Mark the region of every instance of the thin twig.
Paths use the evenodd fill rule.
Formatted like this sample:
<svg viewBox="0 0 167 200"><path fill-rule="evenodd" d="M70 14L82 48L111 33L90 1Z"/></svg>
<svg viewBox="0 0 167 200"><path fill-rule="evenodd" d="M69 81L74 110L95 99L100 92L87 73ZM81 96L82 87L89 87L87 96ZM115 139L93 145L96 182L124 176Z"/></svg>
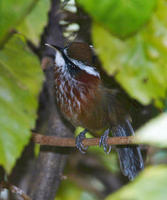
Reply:
<svg viewBox="0 0 167 200"><path fill-rule="evenodd" d="M2 181L0 184L0 188L7 189L11 191L13 193L20 196L21 197L25 200L31 200L31 198L25 194L23 190L19 188L14 185L11 184L7 182Z"/></svg>
<svg viewBox="0 0 167 200"><path fill-rule="evenodd" d="M73 138L65 138L53 136L47 136L35 133L33 133L32 136L32 138L34 142L39 144L42 145L56 146L63 147L75 147L75 139ZM126 137L109 137L107 140L107 144L112 145L136 145L137 143L134 136L130 136ZM86 146L94 146L99 145L100 138L91 138L87 139L84 139L83 141L83 145Z"/></svg>

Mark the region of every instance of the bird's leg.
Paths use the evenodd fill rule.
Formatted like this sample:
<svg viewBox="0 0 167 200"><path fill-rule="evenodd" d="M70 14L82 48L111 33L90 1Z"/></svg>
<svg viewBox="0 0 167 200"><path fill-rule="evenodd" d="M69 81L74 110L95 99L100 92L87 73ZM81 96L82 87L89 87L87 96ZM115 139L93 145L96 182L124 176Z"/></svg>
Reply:
<svg viewBox="0 0 167 200"><path fill-rule="evenodd" d="M110 131L109 127L107 130L105 130L104 134L101 136L99 144L100 147L103 146L105 152L108 154L110 153L112 147L110 146L112 145L108 145L107 142L107 141Z"/></svg>
<svg viewBox="0 0 167 200"><path fill-rule="evenodd" d="M84 154L88 147L85 147L82 143L83 139L85 139L85 134L89 131L86 129L84 129L76 138L75 144L76 142L76 147L78 148L80 152Z"/></svg>

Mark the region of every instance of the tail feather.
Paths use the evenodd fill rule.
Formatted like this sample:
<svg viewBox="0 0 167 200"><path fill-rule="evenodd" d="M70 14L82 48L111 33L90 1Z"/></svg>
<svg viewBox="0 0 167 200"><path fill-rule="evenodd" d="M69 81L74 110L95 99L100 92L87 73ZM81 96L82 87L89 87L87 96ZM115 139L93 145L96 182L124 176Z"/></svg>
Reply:
<svg viewBox="0 0 167 200"><path fill-rule="evenodd" d="M140 148L139 146L133 146L129 147L125 146L119 146L121 147L117 148L118 156L119 156L120 166L122 172L126 177L127 175L130 180L133 180L136 175L144 168L144 165L141 153ZM129 120L126 120L126 122L113 128L112 130L113 136L117 137L134 135L134 132Z"/></svg>

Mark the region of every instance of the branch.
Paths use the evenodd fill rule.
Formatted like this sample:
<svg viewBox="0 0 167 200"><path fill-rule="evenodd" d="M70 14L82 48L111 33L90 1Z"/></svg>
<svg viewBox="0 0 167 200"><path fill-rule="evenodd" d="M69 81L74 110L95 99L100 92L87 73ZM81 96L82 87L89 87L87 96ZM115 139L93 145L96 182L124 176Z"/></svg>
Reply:
<svg viewBox="0 0 167 200"><path fill-rule="evenodd" d="M65 138L53 136L47 136L35 133L33 133L32 136L33 141L41 145L55 146L64 147L75 147L75 139L73 138ZM112 145L135 145L138 143L135 140L135 136L129 136L127 137L109 137L107 140L107 144ZM88 139L84 139L83 141L83 145L86 146L94 146L99 145L100 139L101 138L90 138Z"/></svg>
<svg viewBox="0 0 167 200"><path fill-rule="evenodd" d="M51 4L50 9L48 16L48 23L44 30L41 40L40 51L41 61L45 76L45 82L40 96L40 100L38 112L38 117L35 129L36 130L47 135L60 137L61 136L68 137L72 137L72 133L74 129L68 122L64 123L60 114L56 106L54 92L54 70L53 66L54 62L54 57L55 53L53 49L47 47L43 44L47 43L52 44L63 47L64 40L61 28L59 24L61 17L59 12L61 3L60 0L51 0ZM52 148L41 146L38 158L35 162L34 167L30 166L29 173L31 175L27 191L28 195L34 200L51 200L55 199L56 193L58 189L61 182L62 176L67 159L68 155L67 152L59 152Z"/></svg>
<svg viewBox="0 0 167 200"><path fill-rule="evenodd" d="M17 195L18 195L24 199L25 200L31 200L31 198L25 194L23 190L19 188L14 185L11 184L7 182L2 181L0 184L0 188L11 190L9 191Z"/></svg>

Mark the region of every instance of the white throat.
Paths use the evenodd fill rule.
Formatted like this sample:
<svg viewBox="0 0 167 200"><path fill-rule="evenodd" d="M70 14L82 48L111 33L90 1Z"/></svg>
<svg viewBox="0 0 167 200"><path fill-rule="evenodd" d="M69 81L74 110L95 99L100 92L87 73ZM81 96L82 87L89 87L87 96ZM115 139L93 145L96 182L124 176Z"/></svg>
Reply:
<svg viewBox="0 0 167 200"><path fill-rule="evenodd" d="M73 59L66 55L71 62L73 63L82 70L83 70L87 73L100 78L100 74L96 71L96 69L90 66L86 65L80 61ZM61 53L61 51L60 53L57 49L55 56L55 60L56 66L61 68L62 71L64 71L66 66L65 60L64 59ZM67 54L66 50L65 49L65 54Z"/></svg>
<svg viewBox="0 0 167 200"><path fill-rule="evenodd" d="M55 56L55 62L58 67L64 67L65 66L65 62L63 57L61 53L57 50Z"/></svg>

